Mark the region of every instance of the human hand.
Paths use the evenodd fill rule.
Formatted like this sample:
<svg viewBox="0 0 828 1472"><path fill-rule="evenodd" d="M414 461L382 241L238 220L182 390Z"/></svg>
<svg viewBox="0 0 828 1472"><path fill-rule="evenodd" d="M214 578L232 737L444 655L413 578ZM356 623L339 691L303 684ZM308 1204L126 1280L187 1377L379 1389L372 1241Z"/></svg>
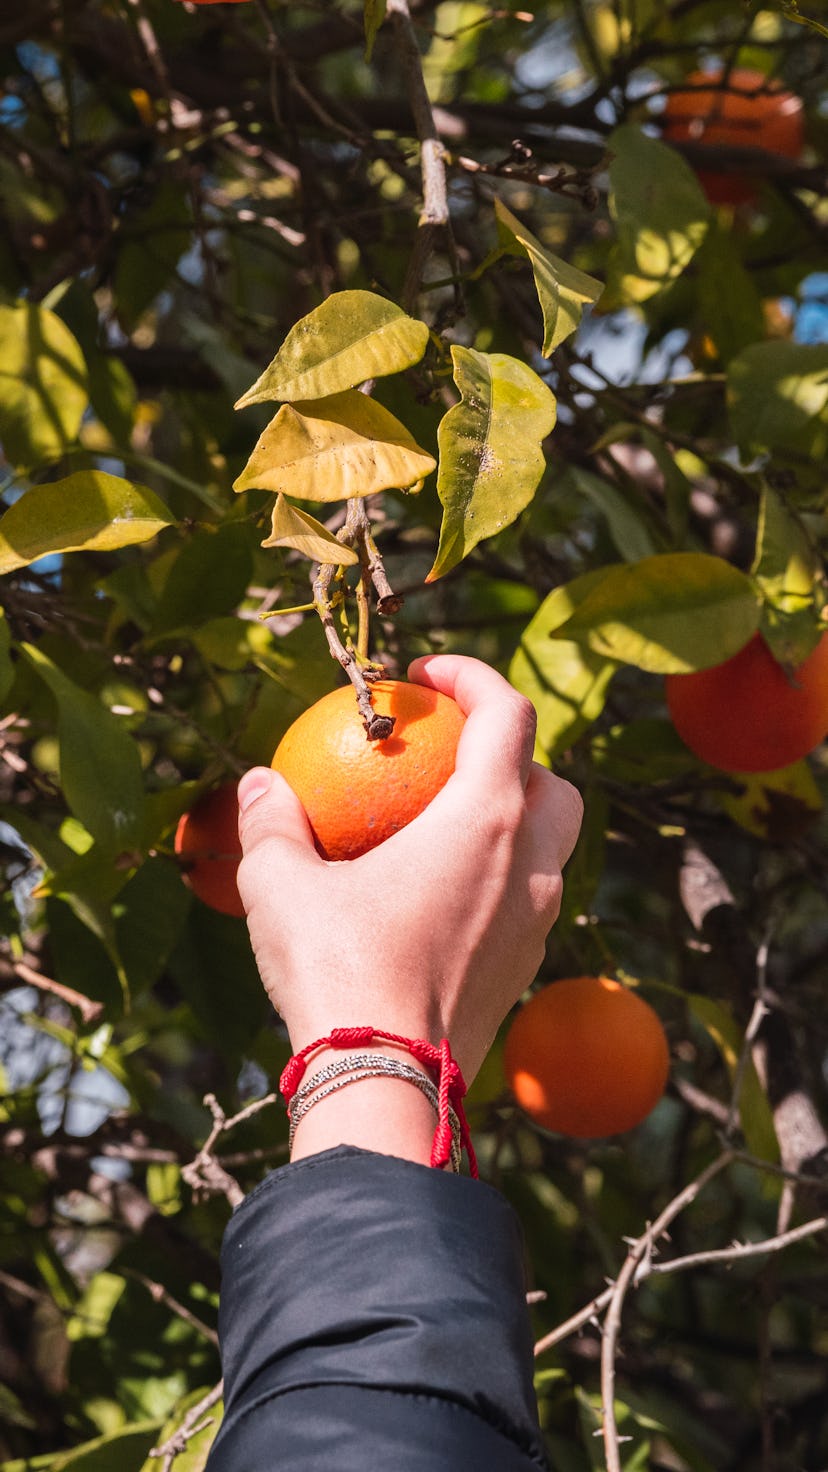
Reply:
<svg viewBox="0 0 828 1472"><path fill-rule="evenodd" d="M327 863L317 853L303 808L283 779L267 768L254 768L240 782L242 862L238 878L259 970L271 1000L284 1018L296 1050L335 1027L364 1024L437 1042L447 1035L468 1082L480 1066L503 1017L532 980L542 960L546 936L560 909L562 868L576 841L582 804L575 788L532 762L535 716L531 705L485 664L456 655L415 660L410 677L456 698L466 716L453 776L422 815L379 847L347 863Z"/></svg>

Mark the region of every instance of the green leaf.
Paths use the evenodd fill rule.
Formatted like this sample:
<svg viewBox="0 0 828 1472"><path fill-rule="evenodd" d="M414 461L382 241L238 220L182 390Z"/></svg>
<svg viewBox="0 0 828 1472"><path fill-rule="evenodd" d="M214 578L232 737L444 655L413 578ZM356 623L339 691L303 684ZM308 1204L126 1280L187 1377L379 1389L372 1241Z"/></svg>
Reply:
<svg viewBox="0 0 828 1472"><path fill-rule="evenodd" d="M766 335L760 296L753 279L746 270L733 233L725 229L714 219L698 253L696 264L699 313L705 331L714 343L720 359L726 363L745 347ZM725 281L726 290L721 289Z"/></svg>
<svg viewBox="0 0 828 1472"><path fill-rule="evenodd" d="M619 565L604 569L594 585L584 588L585 578L555 590L554 596L569 601L572 613L553 632L553 638L575 639L600 655L656 673L683 673L721 663L742 648L758 628L760 607L750 578L722 559L702 553L669 553L643 559L633 566Z"/></svg>
<svg viewBox="0 0 828 1472"><path fill-rule="evenodd" d="M802 524L788 509L778 493L765 483L762 490L755 556L751 574L764 600L760 628L775 656L781 663L796 667L804 661L817 645L824 631L819 622L822 600L820 592L821 565L817 553Z"/></svg>
<svg viewBox="0 0 828 1472"><path fill-rule="evenodd" d="M423 478L436 468L434 458L418 446L403 424L379 403L357 390L349 390L320 400L283 405L260 437L244 470L234 483L236 493L253 487L316 502L329 502L354 497L364 497L386 489L419 490Z"/></svg>
<svg viewBox="0 0 828 1472"><path fill-rule="evenodd" d="M546 599L525 629L509 669L509 679L513 686L533 702L538 718L536 743L539 760L548 761L567 748L601 714L610 680L617 667L616 663L592 652L578 643L549 637L568 616L570 605L555 589ZM591 573L579 580L594 583L600 574Z"/></svg>
<svg viewBox="0 0 828 1472"><path fill-rule="evenodd" d="M177 941L190 904L190 895L181 882L177 866L168 858L158 856L147 859L130 878L119 894L116 909L115 934L118 949L129 983L131 995L135 996L147 990L158 980Z"/></svg>
<svg viewBox="0 0 828 1472"><path fill-rule="evenodd" d="M578 466L567 467L563 481L572 485L576 492L585 496L605 518L614 544L626 561L634 562L656 553L656 548L645 523L638 511L633 508L620 489L610 482Z"/></svg>
<svg viewBox="0 0 828 1472"><path fill-rule="evenodd" d="M334 293L292 328L272 362L248 392L237 402L236 408L271 400L286 402L318 399L348 389L368 379L396 373L420 361L428 340L428 325L410 317L393 303L369 291L352 290Z"/></svg>
<svg viewBox="0 0 828 1472"><path fill-rule="evenodd" d="M749 1151L760 1160L777 1161L779 1153L771 1108L749 1055L742 1076L739 1104L741 1128ZM700 994L688 993L687 998L691 1013L706 1030L721 1052L732 1082L735 1080L743 1047L743 1036L728 1004Z"/></svg>
<svg viewBox="0 0 828 1472"><path fill-rule="evenodd" d="M221 669L236 671L246 669L257 657L268 654L273 643L273 636L264 623L232 616L226 616L210 620L191 633L191 641L204 658Z"/></svg>
<svg viewBox="0 0 828 1472"><path fill-rule="evenodd" d="M86 365L78 342L60 318L46 308L31 302L0 306L0 442L6 459L17 468L29 468L56 460L76 440L88 399Z"/></svg>
<svg viewBox="0 0 828 1472"><path fill-rule="evenodd" d="M541 244L539 240L514 217L498 197L494 200L499 237L504 248L511 253L528 257L531 264L544 324L543 356L547 356L579 326L585 304L595 303L603 288L601 282L565 262Z"/></svg>
<svg viewBox="0 0 828 1472"><path fill-rule="evenodd" d="M49 1465L49 1472L113 1472L114 1467L120 1472L139 1472L149 1451L154 1444L161 1426L161 1420L145 1420L128 1426L110 1434L99 1437L67 1452L57 1454Z"/></svg>
<svg viewBox="0 0 828 1472"><path fill-rule="evenodd" d="M364 28L366 41L364 54L366 62L370 61L376 36L383 22L386 12L386 0L364 0Z"/></svg>
<svg viewBox="0 0 828 1472"><path fill-rule="evenodd" d="M454 378L462 399L443 416L438 432L440 458L437 489L444 511L436 560L425 581L433 582L458 564L484 538L492 536L510 524L530 502L545 469L542 440L555 427L557 401L549 388L524 362L504 354L489 354L452 344Z"/></svg>
<svg viewBox="0 0 828 1472"><path fill-rule="evenodd" d="M159 498L150 490L101 471L85 470L58 481L32 487L11 506L0 519L0 574L8 573L47 554L110 550L145 542L176 522Z"/></svg>
<svg viewBox="0 0 828 1472"><path fill-rule="evenodd" d="M129 332L173 276L178 261L191 245L192 221L187 191L170 172L162 176L162 181L148 207L121 220L119 233L120 245L116 258L113 294L120 322Z"/></svg>
<svg viewBox="0 0 828 1472"><path fill-rule="evenodd" d="M754 450L791 451L804 460L821 462L828 452L828 345L799 343L787 341L753 343L730 362L728 370L728 401L732 430L737 443L748 453Z"/></svg>
<svg viewBox="0 0 828 1472"><path fill-rule="evenodd" d="M252 572L255 539L252 527L243 522L227 521L221 524L201 526L184 544L171 562L160 596L153 623L153 634L199 625L201 621L233 611L245 594Z"/></svg>
<svg viewBox="0 0 828 1472"><path fill-rule="evenodd" d="M290 505L280 492L273 509L270 535L262 543L263 547L289 547L321 564L354 565L359 562L359 555L355 550L344 545L320 522L300 509Z"/></svg>
<svg viewBox="0 0 828 1472"><path fill-rule="evenodd" d="M704 240L712 212L692 169L676 151L628 123L613 131L607 143L612 155L610 166L610 212L616 223L617 238L609 259L607 286L599 302L604 313L630 303L643 302L669 285L682 273Z"/></svg>
<svg viewBox="0 0 828 1472"><path fill-rule="evenodd" d="M141 841L143 790L141 766L137 745L115 716L93 696L66 677L38 647L23 643L22 651L53 693L58 705L58 737L60 745L60 780L69 808L102 847L113 855Z"/></svg>

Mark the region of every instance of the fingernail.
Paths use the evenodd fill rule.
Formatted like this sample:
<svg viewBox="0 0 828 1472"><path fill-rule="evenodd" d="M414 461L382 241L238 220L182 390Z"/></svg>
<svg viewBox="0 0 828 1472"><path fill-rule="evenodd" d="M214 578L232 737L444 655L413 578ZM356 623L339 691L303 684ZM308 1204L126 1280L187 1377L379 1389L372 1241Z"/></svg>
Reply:
<svg viewBox="0 0 828 1472"><path fill-rule="evenodd" d="M241 779L238 789L238 799L240 811L245 812L252 803L262 796L266 795L270 787L270 778L268 773L254 770L247 774Z"/></svg>

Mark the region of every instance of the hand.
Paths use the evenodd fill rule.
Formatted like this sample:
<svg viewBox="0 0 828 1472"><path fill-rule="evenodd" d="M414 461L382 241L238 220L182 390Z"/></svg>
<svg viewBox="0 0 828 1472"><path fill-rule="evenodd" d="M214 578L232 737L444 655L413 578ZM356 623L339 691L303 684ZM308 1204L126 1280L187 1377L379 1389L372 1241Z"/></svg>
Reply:
<svg viewBox="0 0 828 1472"><path fill-rule="evenodd" d="M455 698L466 715L453 776L419 817L376 849L346 863L328 863L318 855L303 807L280 775L262 767L246 773L239 786L242 857L238 878L256 959L268 995L286 1022L294 1051L337 1027L365 1024L409 1037L448 1038L468 1084L480 1066L506 1013L531 983L543 959L546 937L560 909L563 867L577 840L583 803L573 787L532 761L535 719L533 707L487 665L458 655L416 659L409 677ZM417 1091L388 1080L371 1080L378 1085L419 1098ZM370 1087L365 1082L332 1097L358 1096ZM324 1108L319 1104L302 1123L303 1134Z"/></svg>

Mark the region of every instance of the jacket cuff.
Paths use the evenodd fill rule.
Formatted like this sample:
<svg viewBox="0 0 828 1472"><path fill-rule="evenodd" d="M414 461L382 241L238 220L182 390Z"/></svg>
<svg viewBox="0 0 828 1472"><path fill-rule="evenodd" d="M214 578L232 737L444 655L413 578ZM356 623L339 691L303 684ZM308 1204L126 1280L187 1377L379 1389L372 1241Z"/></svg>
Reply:
<svg viewBox="0 0 828 1472"><path fill-rule="evenodd" d="M308 1387L352 1385L419 1396L436 1396L471 1410L541 1466L546 1466L532 1381L532 1342L525 1290L521 1227L512 1209L498 1192L481 1182L354 1147L341 1146L276 1170L243 1201L228 1225L223 1243L220 1330L225 1388L225 1417L220 1439L231 1434L233 1422L273 1397Z"/></svg>

